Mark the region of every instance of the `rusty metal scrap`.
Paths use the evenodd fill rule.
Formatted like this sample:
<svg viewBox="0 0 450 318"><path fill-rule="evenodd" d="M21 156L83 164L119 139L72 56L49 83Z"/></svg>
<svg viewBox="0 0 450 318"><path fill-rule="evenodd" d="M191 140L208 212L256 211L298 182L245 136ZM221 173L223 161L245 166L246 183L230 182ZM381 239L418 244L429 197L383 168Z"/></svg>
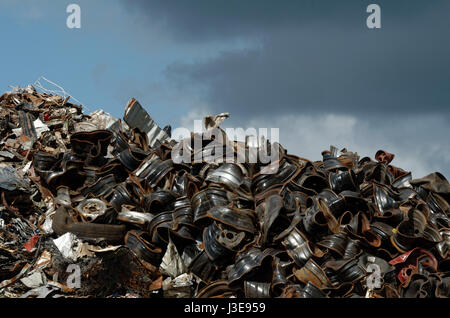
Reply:
<svg viewBox="0 0 450 318"><path fill-rule="evenodd" d="M392 165L395 155L383 150L375 152L374 160L343 148L339 154L335 147L322 151L322 161L313 161L290 154L281 145L264 139L255 144L272 147L279 156L277 162L237 162L255 151L246 144L228 139L219 125L228 117L228 113L204 117L205 130L178 141L171 139L170 126L161 129L135 98L127 104L122 121L100 110L88 115L83 113L81 106L70 103L68 98L39 92L31 86L2 94L0 101L0 297L164 297L329 298L399 298L403 297L446 298L450 296L450 184L439 171L419 179L412 179L412 173ZM232 154L233 162L221 160L219 153L210 151L219 148L225 150L222 154ZM174 160L188 151L195 150L188 157L192 162ZM237 153L243 146L247 152ZM200 143L202 149L193 149Z"/></svg>

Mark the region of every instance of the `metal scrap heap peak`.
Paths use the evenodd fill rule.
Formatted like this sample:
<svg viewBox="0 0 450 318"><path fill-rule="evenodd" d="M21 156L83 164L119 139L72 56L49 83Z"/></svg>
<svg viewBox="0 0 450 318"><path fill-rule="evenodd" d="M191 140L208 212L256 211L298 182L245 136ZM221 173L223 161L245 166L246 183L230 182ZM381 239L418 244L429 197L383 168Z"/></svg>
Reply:
<svg viewBox="0 0 450 318"><path fill-rule="evenodd" d="M238 160L248 158L253 146L228 139L220 125L228 114L204 117L205 131L190 134L181 140L172 139L170 125L161 129L135 98L126 105L123 118L118 119L101 110L85 115L81 106L70 102L70 97L39 92L32 85L2 94L0 100L0 297L156 297L321 298L334 297L351 298L450 297L449 259L450 237L450 184L439 171L415 180L410 172L390 164L396 156L384 150L374 151L374 158L360 156L355 152L333 147L322 152L323 160L312 161L290 153L279 144L264 140L254 146L270 149L270 155L277 154L276 159L269 162Z"/></svg>

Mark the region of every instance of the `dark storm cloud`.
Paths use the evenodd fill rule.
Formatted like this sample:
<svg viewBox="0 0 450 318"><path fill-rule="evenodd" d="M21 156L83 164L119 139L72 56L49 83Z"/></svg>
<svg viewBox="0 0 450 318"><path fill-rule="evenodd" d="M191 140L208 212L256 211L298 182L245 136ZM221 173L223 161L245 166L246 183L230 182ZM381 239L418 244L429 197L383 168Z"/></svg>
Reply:
<svg viewBox="0 0 450 318"><path fill-rule="evenodd" d="M450 29L450 1L402 0L309 1L241 0L216 1L212 0L171 1L124 1L131 17L145 23L145 27L178 44L181 52L184 47L223 47L229 43L229 49L209 59L182 59L166 67L164 85L169 95L179 96L179 103L189 105L189 112L180 120L183 126L190 127L194 119L200 119L208 113L230 112L232 117L223 124L229 127L280 127L280 141L290 152L312 159L320 159L320 153L331 144L371 156L380 148L396 154L395 165L414 171L414 176L418 177L439 170L449 177L450 148L446 139L450 122L450 41L448 36ZM382 27L379 31L366 28L367 5L375 2L381 6Z"/></svg>
<svg viewBox="0 0 450 318"><path fill-rule="evenodd" d="M213 111L227 111L244 116L258 112L270 113L315 112L321 111L357 114L380 113L386 112L393 114L430 112L448 114L450 95L450 43L448 36L450 21L447 16L450 8L450 1L249 1L136 1L130 7L139 8L142 16L161 21L174 36L189 41L223 40L231 36L253 38L261 41L258 47L237 51L223 52L213 59L194 63L179 62L168 67L166 73L172 81L181 87L204 86L207 100ZM378 30L368 30L365 24L367 4L374 2L380 4L382 11L382 28Z"/></svg>
<svg viewBox="0 0 450 318"><path fill-rule="evenodd" d="M132 1L124 0L124 5L131 12L140 14L140 18L146 19L149 23L161 23L179 40L197 41L202 40L219 40L229 36L235 36L260 35L278 28L306 25L312 21L322 23L333 24L338 28L346 26L359 25L366 18L360 14L366 12L366 7L373 2L378 3L388 10L387 17L390 11L396 19L408 19L426 11L446 1L440 0L436 1L392 0L377 1L369 0L352 0L348 1L324 0L285 0L281 1L271 0L193 0L189 1L181 0L136 0Z"/></svg>

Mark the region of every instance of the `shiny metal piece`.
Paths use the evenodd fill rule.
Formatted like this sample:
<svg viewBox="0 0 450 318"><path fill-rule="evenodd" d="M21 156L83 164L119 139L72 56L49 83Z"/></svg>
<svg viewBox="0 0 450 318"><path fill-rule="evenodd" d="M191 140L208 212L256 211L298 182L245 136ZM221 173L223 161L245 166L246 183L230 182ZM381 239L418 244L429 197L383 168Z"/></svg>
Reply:
<svg viewBox="0 0 450 318"><path fill-rule="evenodd" d="M408 188L412 189L412 185L410 183L411 179L412 181L412 176L411 172L408 172L408 173L395 179L393 183L392 184L393 187L398 189L403 188Z"/></svg>
<svg viewBox="0 0 450 318"><path fill-rule="evenodd" d="M193 273L199 277L204 281L208 283L209 282L211 281L217 272L217 268L210 260L206 252L204 251L203 251L198 254L197 254L188 267L188 271L192 272Z"/></svg>
<svg viewBox="0 0 450 318"><path fill-rule="evenodd" d="M199 229L194 225L193 220L193 211L191 205L191 203L187 197L179 197L173 204L174 209L172 213L173 213L173 220L170 225L169 234L177 247L180 247L189 241L195 241L195 236Z"/></svg>
<svg viewBox="0 0 450 318"><path fill-rule="evenodd" d="M114 191L114 187L116 186L116 181L115 176L112 174L99 179L98 181L93 184L86 187L81 191L83 195L87 197L90 193L97 197L101 197L102 196L106 198Z"/></svg>
<svg viewBox="0 0 450 318"><path fill-rule="evenodd" d="M323 266L330 280L334 286L338 285L344 282L355 282L360 280L366 276L366 272L364 268L359 264L357 259L343 259L341 260L334 260L326 262Z"/></svg>
<svg viewBox="0 0 450 318"><path fill-rule="evenodd" d="M253 234L256 230L254 223L255 214L253 210L245 209L235 209L228 206L216 206L207 211L207 216L212 219L232 227L236 229L241 231L245 231Z"/></svg>
<svg viewBox="0 0 450 318"><path fill-rule="evenodd" d="M127 210L123 207L121 212L117 214L117 220L128 223L145 226L147 224L149 224L154 217L155 216L149 213L140 212Z"/></svg>
<svg viewBox="0 0 450 318"><path fill-rule="evenodd" d="M209 171L205 180L205 181L215 183L217 184L222 183L228 185L232 189L236 189L240 187L243 182L244 176L241 169L235 164L229 163L224 163L216 169Z"/></svg>
<svg viewBox="0 0 450 318"><path fill-rule="evenodd" d="M244 293L246 298L270 298L271 296L270 291L271 285L272 284L268 283L246 281L244 283Z"/></svg>
<svg viewBox="0 0 450 318"><path fill-rule="evenodd" d="M155 246L151 243L151 239L147 233L143 231L136 231L132 230L127 233L125 237L125 245L134 253L140 258L149 263L155 266L159 266L163 256L161 248Z"/></svg>
<svg viewBox="0 0 450 318"><path fill-rule="evenodd" d="M450 249L450 229L447 229L440 231L440 233L443 238L443 240L436 245L436 249L437 249L440 255L443 259L445 259L449 253Z"/></svg>
<svg viewBox="0 0 450 318"><path fill-rule="evenodd" d="M296 228L294 228L294 230L283 240L282 244L288 249L294 249L309 240L306 237L301 231Z"/></svg>
<svg viewBox="0 0 450 318"><path fill-rule="evenodd" d="M252 190L254 194L262 193L264 191L276 186L281 185L288 181L292 177L293 177L296 171L297 171L297 167L291 164L285 160L282 160L276 174L257 174L253 176L252 183Z"/></svg>
<svg viewBox="0 0 450 318"><path fill-rule="evenodd" d="M234 252L221 244L218 239L222 235L221 230L214 222L205 229L203 233L203 241L206 252L211 261L220 263L224 263L230 260Z"/></svg>
<svg viewBox="0 0 450 318"><path fill-rule="evenodd" d="M290 265L292 263L290 262L282 262L279 257L275 257L275 259L273 263L273 270L272 285L274 290L278 289L276 288L281 288L286 285L288 281L286 275L286 267Z"/></svg>
<svg viewBox="0 0 450 318"><path fill-rule="evenodd" d="M399 205L393 198L389 196L388 191L383 187L374 185L374 192L375 198L374 200L378 209L378 212L382 215L387 211L398 208L400 206Z"/></svg>
<svg viewBox="0 0 450 318"><path fill-rule="evenodd" d="M110 203L117 212L122 211L122 206L125 205L132 205L134 202L132 198L132 196L127 189L125 184L120 184L115 187L114 191L110 200Z"/></svg>
<svg viewBox="0 0 450 318"><path fill-rule="evenodd" d="M163 142L170 139L169 135L162 129L158 126L145 110L139 103L138 101L133 98L129 101L125 110L124 117L124 121L132 128L138 128L146 134L148 138L149 146L152 147L157 140Z"/></svg>
<svg viewBox="0 0 450 318"><path fill-rule="evenodd" d="M323 160L323 166L325 170L332 170L343 169L347 169L347 167L340 162L330 151L324 151L322 152Z"/></svg>
<svg viewBox="0 0 450 318"><path fill-rule="evenodd" d="M409 188L400 188L399 190L398 188L399 196L400 200L403 202L413 198L416 194L416 193L413 189Z"/></svg>
<svg viewBox="0 0 450 318"><path fill-rule="evenodd" d="M427 225L424 230L423 239L426 239L424 240L429 241L424 245L428 245L433 246L433 245L442 241L443 241L443 239L439 231L435 228L429 225Z"/></svg>
<svg viewBox="0 0 450 318"><path fill-rule="evenodd" d="M250 248L250 249L238 255L235 262L234 266L228 268L228 280L230 284L235 282L240 279L246 274L250 272L261 265L264 260L269 257L273 258L274 257L282 252L282 251L271 248L269 248L262 250L255 248Z"/></svg>
<svg viewBox="0 0 450 318"><path fill-rule="evenodd" d="M390 241L390 237L393 235L394 231L393 233L394 228L384 222L372 222L370 226L373 231L379 236L384 244L389 243Z"/></svg>
<svg viewBox="0 0 450 318"><path fill-rule="evenodd" d="M417 196L423 200L426 200L429 194L429 191L419 185L417 186L413 186L415 193L416 191Z"/></svg>
<svg viewBox="0 0 450 318"><path fill-rule="evenodd" d="M198 192L193 196L191 201L194 212L194 223L198 224L200 222L204 221L205 218L207 218L207 211L212 208L216 206L224 206L230 203L228 199L226 191L220 188L212 187L208 188Z"/></svg>
<svg viewBox="0 0 450 318"><path fill-rule="evenodd" d="M140 164L142 161L133 154L132 150L128 147L118 153L117 158L123 165L128 171L132 171L136 169Z"/></svg>
<svg viewBox="0 0 450 318"><path fill-rule="evenodd" d="M165 160L164 161L157 157L152 157L148 160L144 161L134 174L138 177L145 179L151 187L155 187L164 177L167 173L173 169L173 163L171 159Z"/></svg>
<svg viewBox="0 0 450 318"><path fill-rule="evenodd" d="M307 282L307 283L303 289L300 293L300 298L328 298L326 294L320 289L310 282Z"/></svg>
<svg viewBox="0 0 450 318"><path fill-rule="evenodd" d="M86 222L92 222L100 216L104 215L106 211L107 207L106 203L103 201L99 199L92 198L90 199L86 199L81 202L76 208L82 217Z"/></svg>
<svg viewBox="0 0 450 318"><path fill-rule="evenodd" d="M182 225L186 225L194 227L193 220L193 211L191 205L191 203L187 197L180 197L176 199L176 200L173 204L174 208L173 213L173 228L178 228L178 226Z"/></svg>
<svg viewBox="0 0 450 318"><path fill-rule="evenodd" d="M297 265L301 266L307 263L307 262L310 258L314 256L314 257L321 258L325 253L319 249L312 243L309 241L306 242L297 247L287 251L288 255L292 256L291 257Z"/></svg>
<svg viewBox="0 0 450 318"><path fill-rule="evenodd" d="M342 232L339 232L339 233L327 236L324 239L317 243L317 245L318 245L333 251L339 255L340 257L344 257L346 247L348 242L348 238L346 234Z"/></svg>
<svg viewBox="0 0 450 318"><path fill-rule="evenodd" d="M351 170L346 170L348 171L344 171L336 172L337 173L330 172L328 179L331 188L334 192L339 193L345 190L348 190L353 191L357 190L356 180L356 176L354 172Z"/></svg>
<svg viewBox="0 0 450 318"><path fill-rule="evenodd" d="M115 140L114 144L115 152L118 153L120 153L121 152L130 147L129 146L128 139L122 131L118 131L115 135Z"/></svg>
<svg viewBox="0 0 450 318"><path fill-rule="evenodd" d="M93 131L98 129L97 125L93 123L89 122L80 122L74 124L74 128L75 132L88 132Z"/></svg>
<svg viewBox="0 0 450 318"><path fill-rule="evenodd" d="M336 193L329 189L325 189L318 194L308 199L307 204L308 206L313 204L314 198L317 199L322 198L325 202L334 216L336 217L340 217L346 210L346 204L345 199L341 196L337 195Z"/></svg>
<svg viewBox="0 0 450 318"><path fill-rule="evenodd" d="M157 245L166 244L168 244L169 239L167 230L166 232L165 230L166 237L161 237L159 234L164 232L159 232L158 229L160 227L167 226L167 228L171 228L170 224L173 220L173 215L171 211L165 211L167 212L162 212L155 215L155 216L148 225L147 230L151 237L151 242Z"/></svg>
<svg viewBox="0 0 450 318"><path fill-rule="evenodd" d="M278 195L272 195L267 197L263 205L262 209L258 209L259 213L258 212L259 225L261 229L262 233L262 244L267 244L268 236L272 226L276 220L279 216L281 210L284 206L284 202L282 197Z"/></svg>
<svg viewBox="0 0 450 318"><path fill-rule="evenodd" d="M430 193L427 199L427 201L428 205L433 213L437 214L441 214L445 216L450 215L450 204L440 196L439 195L434 193Z"/></svg>
<svg viewBox="0 0 450 318"><path fill-rule="evenodd" d="M169 190L164 190L160 189L162 190L157 190L144 195L141 198L141 205L147 213L148 212L154 214L165 211L173 210L173 206L177 196L176 194Z"/></svg>
<svg viewBox="0 0 450 318"><path fill-rule="evenodd" d="M350 259L355 257L361 253L360 244L361 243L357 240L355 240L349 239L347 244L343 258L344 259Z"/></svg>
<svg viewBox="0 0 450 318"><path fill-rule="evenodd" d="M294 228L294 230L286 237L282 243L285 247L288 254L294 261L298 266L302 266L313 256L320 258L324 255L324 252L319 249L312 243L307 239L305 235L298 230L299 229Z"/></svg>
<svg viewBox="0 0 450 318"><path fill-rule="evenodd" d="M351 223L353 218L353 216L351 212L350 211L346 211L340 216L338 220L339 224L339 228L342 230L345 229L345 226Z"/></svg>

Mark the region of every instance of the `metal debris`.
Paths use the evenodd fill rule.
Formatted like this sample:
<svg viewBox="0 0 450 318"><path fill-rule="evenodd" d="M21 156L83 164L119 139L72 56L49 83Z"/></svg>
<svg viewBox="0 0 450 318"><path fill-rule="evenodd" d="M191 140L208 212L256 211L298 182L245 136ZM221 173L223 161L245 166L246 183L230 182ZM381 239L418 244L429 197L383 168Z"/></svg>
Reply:
<svg viewBox="0 0 450 318"><path fill-rule="evenodd" d="M135 98L127 104L122 121L100 110L84 115L81 105L71 104L69 96L49 95L29 86L24 89L17 87L0 98L0 297L134 297L210 297L393 298L407 297L448 298L450 289L450 186L446 178L437 172L416 180L411 173L393 165L395 155L383 150L375 151L374 159L332 146L322 152L322 161L313 161L290 154L278 143L271 143L263 137L246 136L246 143L229 140L220 126L229 113L204 117L204 130L177 141L171 139L171 126L160 128ZM268 148L279 157L276 162L238 162ZM232 160L224 161L224 154L232 154Z"/></svg>

